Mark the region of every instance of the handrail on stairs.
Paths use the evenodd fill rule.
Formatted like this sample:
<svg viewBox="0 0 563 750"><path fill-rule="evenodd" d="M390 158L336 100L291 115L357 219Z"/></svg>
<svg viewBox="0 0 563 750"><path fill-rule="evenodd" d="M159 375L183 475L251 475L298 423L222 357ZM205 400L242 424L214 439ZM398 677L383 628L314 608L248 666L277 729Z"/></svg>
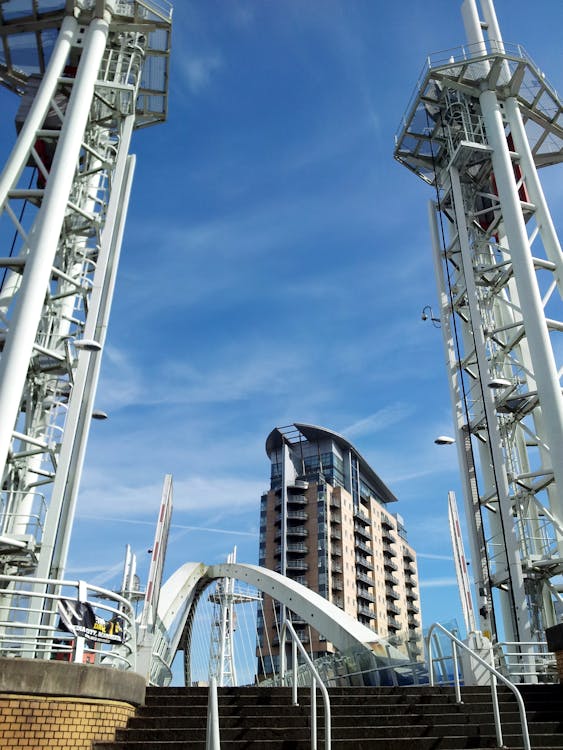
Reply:
<svg viewBox="0 0 563 750"><path fill-rule="evenodd" d="M317 750L317 717L316 694L317 684L321 691L324 703L325 725L325 735L324 746L325 750L331 750L331 709L328 691L319 674L290 621L286 619L282 626L280 640L280 651L281 655L280 670L281 684L285 680L286 664L285 647L287 630L290 634L292 639L292 701L295 706L299 705L297 691L297 651L299 650L311 672L312 677L311 690L311 750Z"/></svg>
<svg viewBox="0 0 563 750"><path fill-rule="evenodd" d="M220 750L220 741L219 720L218 705L217 682L216 677L212 676L210 680L208 692L207 721L205 750Z"/></svg>
<svg viewBox="0 0 563 750"><path fill-rule="evenodd" d="M436 629L441 631L452 643L455 691L457 703L462 703L458 666L458 656L457 649L460 648L467 652L477 663L486 668L491 675L491 691L497 741L498 747L504 747L497 691L497 680L499 680L513 692L517 701L521 724L524 750L531 750L527 718L523 699L517 687L486 661L475 653L465 644L439 623L435 623L430 626L426 638L428 656L430 685L434 687L434 675L431 636Z"/></svg>

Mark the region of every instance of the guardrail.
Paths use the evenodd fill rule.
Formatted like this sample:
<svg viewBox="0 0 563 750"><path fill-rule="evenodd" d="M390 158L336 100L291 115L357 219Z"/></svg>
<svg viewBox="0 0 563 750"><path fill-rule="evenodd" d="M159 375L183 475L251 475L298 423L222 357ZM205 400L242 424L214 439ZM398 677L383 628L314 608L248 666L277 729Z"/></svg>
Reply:
<svg viewBox="0 0 563 750"><path fill-rule="evenodd" d="M284 620L281 631L281 649L280 677L283 685L285 680L286 666L285 648L287 631L291 634L292 654L292 701L295 706L299 705L297 687L297 652L300 651L311 673L312 678L311 685L311 750L317 750L317 714L316 695L317 685L320 689L323 697L324 705L325 734L324 745L325 750L331 750L331 711L328 691L293 627L290 621Z"/></svg>
<svg viewBox="0 0 563 750"><path fill-rule="evenodd" d="M437 622L430 626L426 639L428 658L430 685L434 687L434 675L432 649L432 635L435 630L442 632L452 643L453 665L453 673L456 699L456 703L462 703L459 672L458 667L458 648L464 650L468 655L491 674L491 694L497 742L498 747L504 747L497 691L497 680L499 680L511 690L516 698L519 711L524 750L531 750L525 706L521 695L515 685L511 682L485 660L479 656L449 631Z"/></svg>
<svg viewBox="0 0 563 750"><path fill-rule="evenodd" d="M495 661L500 672L506 675L516 682L528 681L549 682L559 682L559 677L557 672L555 655L547 650L547 641L539 642L500 642L493 645L493 650L495 657ZM521 647L526 647L524 654Z"/></svg>
<svg viewBox="0 0 563 750"><path fill-rule="evenodd" d="M78 663L87 663L124 670L136 670L136 640L135 613L130 602L114 592L77 580L64 580L0 575L0 656L66 661Z"/></svg>

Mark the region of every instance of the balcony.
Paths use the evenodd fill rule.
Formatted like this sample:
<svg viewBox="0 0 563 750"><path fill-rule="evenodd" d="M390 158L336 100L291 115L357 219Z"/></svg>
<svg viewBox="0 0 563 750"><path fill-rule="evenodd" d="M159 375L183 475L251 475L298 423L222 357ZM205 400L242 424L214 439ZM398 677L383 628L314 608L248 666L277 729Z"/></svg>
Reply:
<svg viewBox="0 0 563 750"><path fill-rule="evenodd" d="M369 562L368 563L367 558L361 556L357 554L356 555L355 557L356 565L372 571L374 570L374 566Z"/></svg>
<svg viewBox="0 0 563 750"><path fill-rule="evenodd" d="M370 619L374 620L376 619L376 615L374 611L368 607L362 605L358 605L357 609L358 615L361 615Z"/></svg>
<svg viewBox="0 0 563 750"><path fill-rule="evenodd" d="M396 550L387 543L384 542L382 545L384 553L392 557L397 557L397 553Z"/></svg>
<svg viewBox="0 0 563 750"><path fill-rule="evenodd" d="M300 560L296 560L290 559L286 561L286 570L303 571L307 571L309 567L307 562Z"/></svg>
<svg viewBox="0 0 563 750"><path fill-rule="evenodd" d="M387 620L388 629L393 631L397 631L401 630L401 625L395 618L391 617L390 616Z"/></svg>
<svg viewBox="0 0 563 750"><path fill-rule="evenodd" d="M330 508L341 508L341 502L339 498L334 495L331 495L330 500Z"/></svg>
<svg viewBox="0 0 563 750"><path fill-rule="evenodd" d="M410 575L416 575L417 571L415 566L412 564L405 564L404 568L405 574Z"/></svg>
<svg viewBox="0 0 563 750"><path fill-rule="evenodd" d="M299 505L303 506L308 504L308 499L304 495L298 494L288 494L287 499L288 504L295 505Z"/></svg>
<svg viewBox="0 0 563 750"><path fill-rule="evenodd" d="M392 571L398 571L398 565L393 562L392 559L384 555L383 564L385 569Z"/></svg>
<svg viewBox="0 0 563 750"><path fill-rule="evenodd" d="M366 544L360 541L356 541L355 544L355 548L364 551L367 555L372 556L373 556L372 548Z"/></svg>
<svg viewBox="0 0 563 750"><path fill-rule="evenodd" d="M334 524L340 524L342 523L341 514L339 513L332 513L331 516L331 523Z"/></svg>
<svg viewBox="0 0 563 750"><path fill-rule="evenodd" d="M308 545L301 543L288 543L286 546L286 550L288 553L303 554L308 554ZM278 556L282 553L282 546L278 545L275 550L275 555Z"/></svg>
<svg viewBox="0 0 563 750"><path fill-rule="evenodd" d="M292 509L288 508L286 515L287 520L302 520L306 521L309 517L307 511Z"/></svg>
<svg viewBox="0 0 563 750"><path fill-rule="evenodd" d="M414 555L408 549L403 547L403 557L406 562L414 562Z"/></svg>
<svg viewBox="0 0 563 750"><path fill-rule="evenodd" d="M395 601L399 600L401 596L390 587L386 585L385 590L387 599L391 599Z"/></svg>
<svg viewBox="0 0 563 750"><path fill-rule="evenodd" d="M357 519L364 524L369 526L371 525L371 521L369 517L358 508L357 507L354 511L354 518Z"/></svg>
<svg viewBox="0 0 563 750"><path fill-rule="evenodd" d="M396 605L389 601L386 604L386 608L387 612L391 614L398 615L402 612L401 611Z"/></svg>
<svg viewBox="0 0 563 750"><path fill-rule="evenodd" d="M409 614L408 619L408 624L409 628L415 629L420 627L420 621L415 617Z"/></svg>
<svg viewBox="0 0 563 750"><path fill-rule="evenodd" d="M399 579L391 573L387 571L385 571L385 581L390 584L395 586L399 585Z"/></svg>
<svg viewBox="0 0 563 750"><path fill-rule="evenodd" d="M296 478L292 483L288 483L287 487L288 491L294 490L301 491L307 490L310 484L305 480Z"/></svg>
<svg viewBox="0 0 563 750"><path fill-rule="evenodd" d="M342 598L338 597L333 597L332 602L334 605L339 607L342 608L344 607L344 602Z"/></svg>
<svg viewBox="0 0 563 750"><path fill-rule="evenodd" d="M409 601L407 603L407 610L409 613L418 614L420 611L419 607L418 607Z"/></svg>
<svg viewBox="0 0 563 750"><path fill-rule="evenodd" d="M383 529L382 533L382 537L383 541L388 543L391 544L395 542L395 538L391 531L386 529Z"/></svg>
<svg viewBox="0 0 563 750"><path fill-rule="evenodd" d="M393 522L389 519L382 515L381 520L381 524L383 529L391 530L395 528Z"/></svg>
<svg viewBox="0 0 563 750"><path fill-rule="evenodd" d="M307 529L303 526L292 526L288 527L286 531L287 537L293 536L296 537L307 537L309 533Z"/></svg>
<svg viewBox="0 0 563 750"><path fill-rule="evenodd" d="M343 590L343 585L342 580L337 578L333 578L331 582L331 586L332 590L341 591Z"/></svg>
<svg viewBox="0 0 563 750"><path fill-rule="evenodd" d="M357 597L373 603L376 601L375 597L371 594L367 588L357 587L356 594L357 592Z"/></svg>
<svg viewBox="0 0 563 750"><path fill-rule="evenodd" d="M291 506L303 506L307 505L308 501L306 497L302 495L288 495L287 500L288 508L291 504ZM275 506L275 510L280 514L276 520L281 519L281 498L276 498Z"/></svg>
<svg viewBox="0 0 563 750"><path fill-rule="evenodd" d="M342 555L342 548L340 545L334 544L331 547L330 552L331 556L336 556L341 557Z"/></svg>
<svg viewBox="0 0 563 750"><path fill-rule="evenodd" d="M364 537L366 539L371 541L372 537L370 530L357 523L354 523L354 529L355 533L359 535Z"/></svg>
<svg viewBox="0 0 563 750"><path fill-rule="evenodd" d="M340 530L332 526L331 525L330 534L331 539L341 540L342 536Z"/></svg>
<svg viewBox="0 0 563 750"><path fill-rule="evenodd" d="M356 571L356 581L360 581L370 586L374 586L374 582L372 578L364 573L360 571Z"/></svg>
<svg viewBox="0 0 563 750"><path fill-rule="evenodd" d="M331 567L332 573L342 573L342 565L339 563L334 562Z"/></svg>

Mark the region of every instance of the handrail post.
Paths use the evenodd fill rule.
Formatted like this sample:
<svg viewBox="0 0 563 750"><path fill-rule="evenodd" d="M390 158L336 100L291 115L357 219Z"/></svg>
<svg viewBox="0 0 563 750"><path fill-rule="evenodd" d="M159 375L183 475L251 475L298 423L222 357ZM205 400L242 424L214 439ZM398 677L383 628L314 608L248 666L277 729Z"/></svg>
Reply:
<svg viewBox="0 0 563 750"><path fill-rule="evenodd" d="M207 723L206 740L206 750L220 750L219 714L218 709L217 681L214 675L210 681L208 693Z"/></svg>
<svg viewBox="0 0 563 750"><path fill-rule="evenodd" d="M294 637L292 640L292 677L293 675L292 684L292 695L293 705L296 706L298 705L297 683L297 654L298 652L297 643Z"/></svg>
<svg viewBox="0 0 563 750"><path fill-rule="evenodd" d="M503 737L497 691L497 681L495 675L491 673L491 691L492 695L493 711L495 723L497 742L498 747L503 747Z"/></svg>
<svg viewBox="0 0 563 750"><path fill-rule="evenodd" d="M454 641L452 644L453 667L454 673L454 681L455 687L456 701L459 705L462 703L460 685L459 672L458 661L457 646Z"/></svg>
<svg viewBox="0 0 563 750"><path fill-rule="evenodd" d="M317 682L314 675L312 679L311 690L311 750L317 750L317 713L316 696Z"/></svg>
<svg viewBox="0 0 563 750"><path fill-rule="evenodd" d="M286 662L286 653L285 649L286 643L286 635L287 621L284 621L282 625L280 640L280 686L285 686Z"/></svg>

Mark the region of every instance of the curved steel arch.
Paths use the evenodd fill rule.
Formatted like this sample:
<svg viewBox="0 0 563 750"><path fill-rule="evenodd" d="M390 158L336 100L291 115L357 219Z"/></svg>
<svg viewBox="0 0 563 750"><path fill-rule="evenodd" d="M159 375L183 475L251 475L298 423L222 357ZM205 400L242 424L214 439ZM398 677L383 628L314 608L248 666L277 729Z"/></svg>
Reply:
<svg viewBox="0 0 563 750"><path fill-rule="evenodd" d="M186 563L174 572L162 587L158 607L158 615L152 652L157 654L157 660L170 668L177 651L181 647L189 652L193 622L196 606L205 588L215 580L227 577L247 583L285 605L330 641L341 652L364 649L370 653L404 660L404 655L371 630L316 593L298 583L275 572L259 566L239 563L230 563L208 566L202 563ZM185 658L185 669L189 677L189 653ZM151 668L151 682L161 683L153 678L154 659Z"/></svg>

